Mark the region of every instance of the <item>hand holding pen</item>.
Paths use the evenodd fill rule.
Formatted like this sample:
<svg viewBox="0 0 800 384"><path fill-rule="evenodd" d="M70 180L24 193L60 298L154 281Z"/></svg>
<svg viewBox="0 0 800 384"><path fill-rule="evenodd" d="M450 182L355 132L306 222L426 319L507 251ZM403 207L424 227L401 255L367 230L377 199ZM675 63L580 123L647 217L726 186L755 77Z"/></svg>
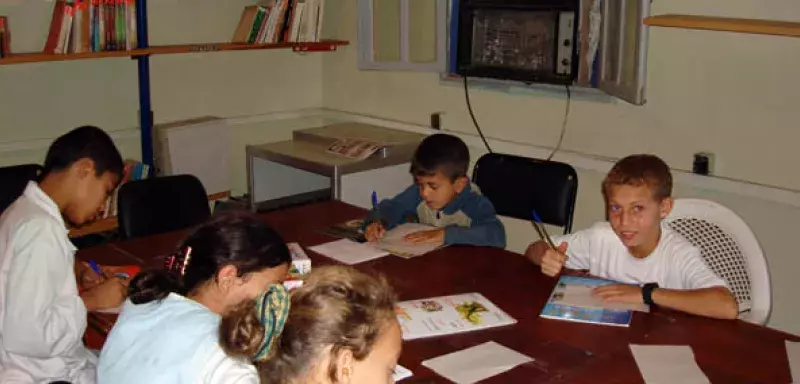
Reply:
<svg viewBox="0 0 800 384"><path fill-rule="evenodd" d="M377 193L373 190L371 197L372 206L374 213L374 221L367 226L365 232L365 238L370 242L376 242L380 240L384 235L386 231L383 225L380 215L378 199Z"/></svg>
<svg viewBox="0 0 800 384"><path fill-rule="evenodd" d="M568 244L565 241L558 246L555 245L547 231L541 219L535 211L533 211L533 225L542 241L546 244L546 248L541 256L539 263L544 274L551 277L556 275L561 272L568 258L566 254Z"/></svg>
<svg viewBox="0 0 800 384"><path fill-rule="evenodd" d="M80 295L83 300L87 310L92 311L100 309L114 308L122 304L125 299L127 291L127 280L122 278L110 278L104 270L94 261L90 260L88 264L90 268L97 276L89 276L94 274L86 272L82 274L81 279L85 289ZM90 278L93 281L89 283Z"/></svg>

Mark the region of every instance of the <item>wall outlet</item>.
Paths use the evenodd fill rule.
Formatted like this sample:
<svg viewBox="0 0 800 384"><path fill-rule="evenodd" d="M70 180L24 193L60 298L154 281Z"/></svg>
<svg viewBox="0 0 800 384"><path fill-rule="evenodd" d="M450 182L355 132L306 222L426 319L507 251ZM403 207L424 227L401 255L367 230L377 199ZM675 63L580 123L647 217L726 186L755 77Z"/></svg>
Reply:
<svg viewBox="0 0 800 384"><path fill-rule="evenodd" d="M441 112L435 112L430 115L430 127L433 129L437 130L441 130Z"/></svg>
<svg viewBox="0 0 800 384"><path fill-rule="evenodd" d="M693 168L693 173L703 175L709 176L714 174L714 154L709 152L700 152L695 154L694 153Z"/></svg>

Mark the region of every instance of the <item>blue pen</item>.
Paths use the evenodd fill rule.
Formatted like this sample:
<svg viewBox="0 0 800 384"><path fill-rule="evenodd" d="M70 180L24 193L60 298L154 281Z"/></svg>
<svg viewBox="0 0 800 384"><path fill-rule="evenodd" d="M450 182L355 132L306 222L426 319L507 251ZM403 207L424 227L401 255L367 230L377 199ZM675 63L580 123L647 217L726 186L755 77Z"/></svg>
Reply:
<svg viewBox="0 0 800 384"><path fill-rule="evenodd" d="M533 222L534 227L542 240L547 242L550 247L554 250L558 249L554 244L551 238L547 232L543 224L541 219L534 209L532 213L534 221Z"/></svg>
<svg viewBox="0 0 800 384"><path fill-rule="evenodd" d="M380 221L380 213L378 209L378 197L376 191L373 191L371 197L373 210L376 212L376 221Z"/></svg>
<svg viewBox="0 0 800 384"><path fill-rule="evenodd" d="M100 267L99 267L97 263L92 260L90 260L89 263L90 267L99 275L103 277L105 279L107 279L107 277Z"/></svg>

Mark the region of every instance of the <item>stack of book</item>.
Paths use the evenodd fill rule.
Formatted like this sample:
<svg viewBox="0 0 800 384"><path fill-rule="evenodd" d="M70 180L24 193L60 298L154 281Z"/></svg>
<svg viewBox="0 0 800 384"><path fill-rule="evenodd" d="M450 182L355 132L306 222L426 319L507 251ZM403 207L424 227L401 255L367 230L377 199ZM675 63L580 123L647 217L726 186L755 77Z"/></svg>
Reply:
<svg viewBox="0 0 800 384"><path fill-rule="evenodd" d="M6 16L0 16L0 58L8 57L10 53L10 32L8 24L8 20Z"/></svg>
<svg viewBox="0 0 800 384"><path fill-rule="evenodd" d="M53 10L53 15L47 40L45 45L44 52L58 54L134 50L137 46L136 0L56 0Z"/></svg>
<svg viewBox="0 0 800 384"><path fill-rule="evenodd" d="M323 21L325 0L267 0L258 5L249 6L244 9L239 23L234 33L232 43L264 44L278 43L319 42Z"/></svg>

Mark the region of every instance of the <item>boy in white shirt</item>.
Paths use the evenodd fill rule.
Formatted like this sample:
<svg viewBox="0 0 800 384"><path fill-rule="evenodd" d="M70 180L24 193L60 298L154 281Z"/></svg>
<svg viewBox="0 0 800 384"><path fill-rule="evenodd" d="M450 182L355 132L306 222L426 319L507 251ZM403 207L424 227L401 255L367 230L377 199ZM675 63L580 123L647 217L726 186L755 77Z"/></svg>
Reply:
<svg viewBox="0 0 800 384"><path fill-rule="evenodd" d="M96 358L81 342L87 326L87 311L118 306L124 301L126 286L120 279L112 278L104 281L86 265L74 260L75 249L69 239L65 219L78 227L95 219L101 211L110 192L116 188L123 171L123 161L112 140L105 132L96 127L84 126L73 130L57 139L49 148L39 182L30 182L23 193L0 217L0 383L48 383L54 381L65 381L82 384L95 382ZM80 276L84 291L79 294L76 276Z"/></svg>
<svg viewBox="0 0 800 384"><path fill-rule="evenodd" d="M620 160L607 175L602 186L609 221L595 224L591 228L571 234L552 238L555 244L559 244L557 250L550 249L545 242L539 241L530 245L525 256L541 267L542 272L549 276L556 276L564 266L571 269L588 270L593 276L624 282L594 289L594 294L609 302L643 303L665 307L697 315L725 319L735 319L738 314L738 305L733 295L722 280L712 272L703 260L699 250L661 221L669 215L673 205L672 192L672 178L668 166L658 157L651 155L633 155Z"/></svg>

